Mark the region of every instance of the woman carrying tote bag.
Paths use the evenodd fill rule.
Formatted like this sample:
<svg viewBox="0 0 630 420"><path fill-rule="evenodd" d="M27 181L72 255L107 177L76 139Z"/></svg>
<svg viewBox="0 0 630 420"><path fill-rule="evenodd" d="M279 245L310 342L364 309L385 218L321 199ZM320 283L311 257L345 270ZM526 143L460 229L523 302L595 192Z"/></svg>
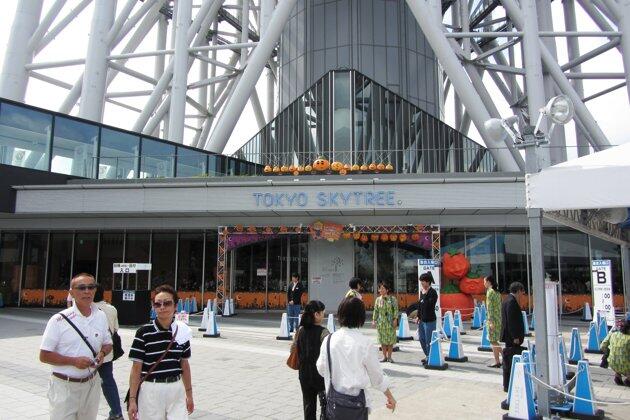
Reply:
<svg viewBox="0 0 630 420"><path fill-rule="evenodd" d="M370 339L362 334L358 329L364 325L366 319L365 306L360 299L351 297L343 300L338 309L338 316L341 327L338 331L328 336L322 344L319 357L316 364L319 372L324 378L327 394L326 420L342 420L367 419L371 405L370 400L366 395L365 389L370 385L384 393L387 399L386 407L395 410L396 402L389 388L388 380L384 375L380 366L375 349L372 344Z"/></svg>

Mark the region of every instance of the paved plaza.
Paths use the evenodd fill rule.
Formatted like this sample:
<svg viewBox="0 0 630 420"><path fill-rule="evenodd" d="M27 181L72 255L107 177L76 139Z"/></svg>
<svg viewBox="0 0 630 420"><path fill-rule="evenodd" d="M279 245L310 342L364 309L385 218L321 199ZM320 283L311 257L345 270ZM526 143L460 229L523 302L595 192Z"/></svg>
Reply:
<svg viewBox="0 0 630 420"><path fill-rule="evenodd" d="M241 313L236 317L219 319L221 338L203 338L197 327L201 318L192 317L195 337L192 342L192 359L195 411L191 419L302 419L302 400L297 374L285 365L289 347L287 341L277 341L280 314ZM400 352L394 353L395 363L382 365L392 384L392 391L399 404L394 414L384 408L385 399L382 394L369 389L375 408L370 418L381 419L416 419L420 418L471 419L499 418L504 413L499 404L506 396L502 391L500 370L486 367L491 361L491 354L477 351L481 332L469 331L463 338L464 350L470 361L464 364L450 363L447 371L428 371L419 366L422 353L417 341L400 343ZM39 362L38 349L45 324L54 309L30 309L0 308L0 419L47 419L48 400L46 396L50 367ZM600 355L587 355L590 361L595 395L600 400L630 400L630 388L613 385L611 371L598 368ZM126 392L131 363L125 357L115 363L115 375L122 398ZM630 405L602 406L610 419L630 419ZM567 344L571 326L580 326L584 340L587 323L569 320L564 322L563 328ZM122 328L120 332L125 350L129 348L135 328ZM107 418L108 408L102 396L98 419ZM363 332L376 339L376 331L370 327Z"/></svg>

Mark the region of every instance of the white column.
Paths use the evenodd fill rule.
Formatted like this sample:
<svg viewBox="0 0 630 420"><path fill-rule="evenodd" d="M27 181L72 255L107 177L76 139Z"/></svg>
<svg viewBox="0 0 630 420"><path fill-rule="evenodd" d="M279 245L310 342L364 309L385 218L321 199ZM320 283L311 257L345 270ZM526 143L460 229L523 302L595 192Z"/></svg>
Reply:
<svg viewBox="0 0 630 420"><path fill-rule="evenodd" d="M4 57L4 61L2 71L0 74L0 96L9 99L20 101L24 101L28 80L28 74L24 65L32 63L33 53L26 48L32 35L37 29L41 15L43 0L18 1L15 17L12 24L11 32Z"/></svg>
<svg viewBox="0 0 630 420"><path fill-rule="evenodd" d="M620 2L619 7L621 15L619 21L619 29L623 34L621 38L622 55L627 82L626 86L629 98L630 98L630 0L624 0Z"/></svg>
<svg viewBox="0 0 630 420"><path fill-rule="evenodd" d="M272 70L270 68L266 70L267 88L266 106L267 118L267 122L271 121L275 114L274 107L275 78ZM276 0L260 0L260 18L261 36L265 35L275 6Z"/></svg>
<svg viewBox="0 0 630 420"><path fill-rule="evenodd" d="M192 13L192 0L179 0L177 3L177 13L176 30L173 76L171 91L171 99L169 113L169 125L168 140L183 144L186 98L188 66L188 31L190 24Z"/></svg>
<svg viewBox="0 0 630 420"><path fill-rule="evenodd" d="M223 151L256 83L279 38L282 31L297 0L282 0L274 12L266 35L262 36L259 43L255 48L248 60L248 64L223 111L209 140L209 149L219 153Z"/></svg>
<svg viewBox="0 0 630 420"><path fill-rule="evenodd" d="M107 58L110 52L110 46L107 41L107 37L114 20L117 0L95 0L94 11L89 36L89 40L83 79L80 103L79 116L88 119L101 122L105 98L107 71Z"/></svg>

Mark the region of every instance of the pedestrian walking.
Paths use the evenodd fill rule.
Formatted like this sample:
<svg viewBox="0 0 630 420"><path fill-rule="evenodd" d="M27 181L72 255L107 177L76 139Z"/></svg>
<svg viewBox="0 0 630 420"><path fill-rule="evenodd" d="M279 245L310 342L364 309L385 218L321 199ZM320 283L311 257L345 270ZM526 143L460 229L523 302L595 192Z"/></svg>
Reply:
<svg viewBox="0 0 630 420"><path fill-rule="evenodd" d="M430 346L432 334L436 328L437 316L436 318L435 308L438 298L437 292L431 286L434 280L431 272L427 272L420 275L420 295L418 303L418 333L421 346L425 356L421 362L423 365L427 363L427 359L429 355Z"/></svg>
<svg viewBox="0 0 630 420"><path fill-rule="evenodd" d="M287 310L289 322L289 332L297 331L298 322L301 311L301 297L304 292L304 288L300 281L300 277L298 273L291 273L291 282L288 287L287 294Z"/></svg>
<svg viewBox="0 0 630 420"><path fill-rule="evenodd" d="M357 277L353 277L349 282L349 289L345 296L345 298L355 297L362 300L362 297L361 292L364 290L362 281L361 279Z"/></svg>
<svg viewBox="0 0 630 420"><path fill-rule="evenodd" d="M512 282L509 287L510 293L502 305L501 310L501 341L505 343L505 347L503 350L503 384L504 392L508 392L509 382L513 356L521 353L524 349L521 344L524 342L524 327L521 310L520 306L517 299L524 294L524 286L519 282Z"/></svg>
<svg viewBox="0 0 630 420"><path fill-rule="evenodd" d="M133 362L130 375L128 405L129 419L156 420L176 420L187 419L194 409L193 393L189 360L191 356L190 340L193 332L185 323L174 320L175 306L179 297L171 285L159 285L154 291L153 306L157 316L154 321L139 328L129 352L129 357Z"/></svg>
<svg viewBox="0 0 630 420"><path fill-rule="evenodd" d="M70 283L70 293L73 299L73 305L54 315L49 319L42 338L39 357L41 362L52 365L52 375L49 382L48 396L51 420L89 420L96 419L100 397L98 368L112 349L112 341L108 328L106 315L93 303L97 283L91 274L81 273L73 277Z"/></svg>
<svg viewBox="0 0 630 420"><path fill-rule="evenodd" d="M110 408L109 416L107 420L123 420L122 412L118 389L116 382L113 376L113 363L114 353L113 351L106 355L101 366L97 369L101 378L101 386L102 392ZM98 285L94 297L95 306L100 309L106 316L108 324L108 330L111 335L118 332L119 326L117 312L116 308L108 303L104 299L104 291L102 285Z"/></svg>
<svg viewBox="0 0 630 420"><path fill-rule="evenodd" d="M492 274L484 278L484 285L487 291L486 294L486 299L488 330L488 337L492 347L495 363L488 367L499 368L502 366L500 358L501 346L499 342L501 337L501 309L502 301L500 293L497 290L497 284Z"/></svg>
<svg viewBox="0 0 630 420"><path fill-rule="evenodd" d="M393 363L392 354L394 345L397 339L396 334L396 329L398 321L398 306L396 298L391 295L391 287L386 283L380 283L378 291L379 295L375 301L372 324L376 326L377 330L377 338L383 353L383 358L380 362L388 362Z"/></svg>
<svg viewBox="0 0 630 420"><path fill-rule="evenodd" d="M600 348L606 356L608 362L608 366L615 372L614 381L617 385L625 385L630 386L630 320L626 319L619 330L610 332L601 344ZM625 380L621 377L626 376Z"/></svg>
<svg viewBox="0 0 630 420"><path fill-rule="evenodd" d="M326 408L325 387L323 378L317 370L316 363L320 353L320 347L325 337L329 334L328 330L320 325L325 315L325 307L323 303L316 300L312 300L305 306L300 325L293 342L292 346L297 346L297 351L299 363L299 377L303 398L304 420L316 420L317 399L319 399L321 412L320 418L325 419L324 415Z"/></svg>
<svg viewBox="0 0 630 420"><path fill-rule="evenodd" d="M384 393L387 400L386 407L395 410L396 402L389 388L388 378L383 374L377 356L370 339L362 334L359 330L364 324L366 319L365 305L359 298L345 298L338 307L338 316L341 328L337 331L327 336L321 346L319 357L316 364L318 372L324 377L327 394L326 420L347 419L367 419L370 408L372 404L365 391L369 385ZM340 403L340 401L351 401L351 405Z"/></svg>

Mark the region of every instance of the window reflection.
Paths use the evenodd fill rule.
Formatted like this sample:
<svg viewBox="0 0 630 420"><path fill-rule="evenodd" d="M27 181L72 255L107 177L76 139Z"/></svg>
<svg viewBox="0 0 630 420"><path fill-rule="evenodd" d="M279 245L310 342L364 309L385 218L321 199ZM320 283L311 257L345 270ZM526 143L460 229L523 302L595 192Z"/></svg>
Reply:
<svg viewBox="0 0 630 420"><path fill-rule="evenodd" d="M10 165L41 170L49 170L49 151L52 122L52 116L45 113L8 104L3 102L0 107L0 163Z"/></svg>
<svg viewBox="0 0 630 420"><path fill-rule="evenodd" d="M175 157L175 146L165 143L145 138L142 139L141 159L140 178L164 178L173 177Z"/></svg>
<svg viewBox="0 0 630 420"><path fill-rule="evenodd" d="M51 171L54 172L89 178L95 177L94 170L97 152L98 138L98 126L62 117L55 117L55 123L53 145L53 154L51 164Z"/></svg>
<svg viewBox="0 0 630 420"><path fill-rule="evenodd" d="M177 164L176 177L195 177L207 175L207 155L201 152L182 147L177 147Z"/></svg>
<svg viewBox="0 0 630 420"><path fill-rule="evenodd" d="M115 131L104 127L101 131L98 178L101 179L130 179L136 177L139 152L139 137L126 133Z"/></svg>

